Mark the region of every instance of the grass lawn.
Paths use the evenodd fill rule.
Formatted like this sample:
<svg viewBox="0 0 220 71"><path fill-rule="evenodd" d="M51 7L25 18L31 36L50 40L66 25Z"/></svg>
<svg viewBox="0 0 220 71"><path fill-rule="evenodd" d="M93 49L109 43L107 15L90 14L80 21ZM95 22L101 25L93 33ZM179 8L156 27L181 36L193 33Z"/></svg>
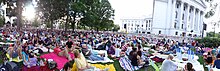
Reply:
<svg viewBox="0 0 220 71"><path fill-rule="evenodd" d="M0 58L0 64L4 63L3 62L3 58ZM2 53L3 52L0 52L0 56Z"/></svg>

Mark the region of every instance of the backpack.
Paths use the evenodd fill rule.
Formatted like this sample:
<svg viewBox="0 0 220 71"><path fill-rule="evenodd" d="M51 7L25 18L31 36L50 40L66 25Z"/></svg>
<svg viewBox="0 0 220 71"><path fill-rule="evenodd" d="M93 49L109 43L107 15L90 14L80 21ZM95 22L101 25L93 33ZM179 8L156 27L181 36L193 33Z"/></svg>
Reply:
<svg viewBox="0 0 220 71"><path fill-rule="evenodd" d="M12 62L6 62L8 63L4 64L0 67L0 71L19 71L19 68L16 63Z"/></svg>

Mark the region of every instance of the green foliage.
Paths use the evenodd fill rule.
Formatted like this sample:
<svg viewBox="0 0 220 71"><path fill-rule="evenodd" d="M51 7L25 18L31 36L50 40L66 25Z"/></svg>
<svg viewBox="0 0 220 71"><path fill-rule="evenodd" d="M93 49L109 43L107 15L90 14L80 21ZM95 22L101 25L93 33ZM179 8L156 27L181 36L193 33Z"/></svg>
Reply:
<svg viewBox="0 0 220 71"><path fill-rule="evenodd" d="M86 7L85 9L83 18L81 20L80 26L81 25L96 28L94 29L98 31L101 30L107 30L113 27L113 20L110 19L114 16L114 11L111 6L108 0L90 0L85 2L85 7Z"/></svg>
<svg viewBox="0 0 220 71"><path fill-rule="evenodd" d="M0 27L3 27L4 23L5 25L5 20L3 16L1 16L0 19Z"/></svg>
<svg viewBox="0 0 220 71"><path fill-rule="evenodd" d="M40 26L40 22L36 19L34 19L33 23L32 21L32 26L35 27L39 27Z"/></svg>
<svg viewBox="0 0 220 71"><path fill-rule="evenodd" d="M204 43L206 47L216 47L220 45L220 38L212 37L204 37L206 38L198 39L194 39L196 40L200 43Z"/></svg>
<svg viewBox="0 0 220 71"><path fill-rule="evenodd" d="M114 31L118 31L120 28L120 26L118 25L114 25L113 30Z"/></svg>
<svg viewBox="0 0 220 71"><path fill-rule="evenodd" d="M220 33L209 32L208 34L207 32L207 37L215 37L220 38Z"/></svg>
<svg viewBox="0 0 220 71"><path fill-rule="evenodd" d="M46 21L50 22L51 29L53 29L53 21L56 20L60 19L69 13L67 13L67 12L69 0L38 0L38 4L37 4L38 6L37 11L40 15L41 12L42 14L41 18L45 20Z"/></svg>

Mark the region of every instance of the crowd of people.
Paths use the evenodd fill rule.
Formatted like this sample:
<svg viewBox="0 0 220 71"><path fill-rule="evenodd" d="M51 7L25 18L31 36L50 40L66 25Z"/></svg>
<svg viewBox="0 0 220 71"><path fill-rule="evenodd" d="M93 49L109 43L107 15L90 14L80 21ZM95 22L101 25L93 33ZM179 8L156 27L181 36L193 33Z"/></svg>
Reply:
<svg viewBox="0 0 220 71"><path fill-rule="evenodd" d="M71 71L74 66L71 62L75 63L78 71L92 71L96 68L88 63L87 60L96 61L102 61L109 57L115 59L120 59L127 58L127 62L134 66L138 67L142 67L147 64L149 64L149 56L148 58L149 52L143 48L151 44L155 44L157 45L152 45L151 49L155 50L161 53L169 55L168 58L163 61L161 69L163 71L176 71L177 65L172 62L174 56L171 54L175 54L177 52L176 49L182 47L187 47L186 50L192 48L196 48L196 52L199 54L208 53L208 55L204 58L207 63L208 64L220 69L220 56L217 51L213 53L204 51L204 45L200 45L197 41L184 41L179 42L174 40L168 39L149 38L142 36L128 36L125 34L108 33L88 32L68 32L58 31L36 30L27 30L19 32L12 29L7 30L2 30L2 41L13 41L13 43L6 47L6 51L9 56L9 61L13 61L13 59L22 60L24 67L30 68L36 66L40 66L45 64L40 58L41 55L47 53L55 53L61 57L65 57L69 62L65 63L61 70L66 71ZM187 63L183 71L194 71L192 63ZM95 50L103 50L107 52L107 54L99 52ZM101 70L104 71L109 71L109 67ZM216 54L217 58L213 58Z"/></svg>

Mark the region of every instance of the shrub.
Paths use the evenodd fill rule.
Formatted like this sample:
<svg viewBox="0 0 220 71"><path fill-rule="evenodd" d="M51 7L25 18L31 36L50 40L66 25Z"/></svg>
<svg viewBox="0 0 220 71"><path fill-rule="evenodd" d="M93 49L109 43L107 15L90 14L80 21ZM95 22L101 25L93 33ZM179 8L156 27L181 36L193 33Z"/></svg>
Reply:
<svg viewBox="0 0 220 71"><path fill-rule="evenodd" d="M220 38L212 37L204 37L206 38L198 39L194 39L196 40L200 43L202 43L206 46L204 47L216 47L220 45Z"/></svg>

